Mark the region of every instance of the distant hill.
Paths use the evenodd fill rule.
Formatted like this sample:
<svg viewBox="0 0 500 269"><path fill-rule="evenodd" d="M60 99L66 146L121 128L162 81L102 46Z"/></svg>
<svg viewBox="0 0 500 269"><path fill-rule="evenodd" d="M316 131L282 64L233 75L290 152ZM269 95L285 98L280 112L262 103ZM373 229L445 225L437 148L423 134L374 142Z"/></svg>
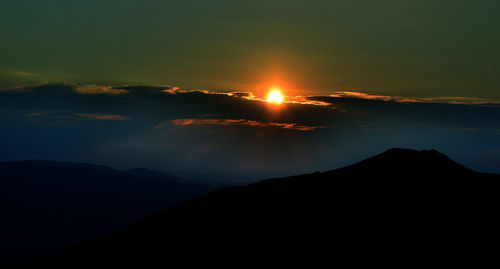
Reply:
<svg viewBox="0 0 500 269"><path fill-rule="evenodd" d="M341 262L372 264L382 263L429 264L434 258L464 261L479 251L488 254L488 242L496 242L499 227L497 217L500 198L500 176L476 172L468 169L435 150L421 151L402 149L393 149L350 166L327 172L267 180L243 187L231 187L216 191L152 215L102 239L74 246L43 261L52 265L79 265L106 264L116 266L135 265L159 265L224 264L237 268L244 265L281 265L302 262L309 266L319 262L336 265ZM476 264L482 261L470 258Z"/></svg>
<svg viewBox="0 0 500 269"><path fill-rule="evenodd" d="M97 238L122 228L132 222L152 213L169 207L213 190L213 186L189 183L182 179L151 170L143 169L135 169L122 172L109 167L78 163L64 163L40 160L34 161L10 162L0 162L0 211L2 215L0 226L0 260L23 259L47 254L79 241Z"/></svg>
<svg viewBox="0 0 500 269"><path fill-rule="evenodd" d="M139 167L141 168L135 168L123 171L123 173L129 175L138 177L149 178L159 178L171 180L175 181L176 180L181 180L183 179L176 176L165 174L165 173L145 168Z"/></svg>

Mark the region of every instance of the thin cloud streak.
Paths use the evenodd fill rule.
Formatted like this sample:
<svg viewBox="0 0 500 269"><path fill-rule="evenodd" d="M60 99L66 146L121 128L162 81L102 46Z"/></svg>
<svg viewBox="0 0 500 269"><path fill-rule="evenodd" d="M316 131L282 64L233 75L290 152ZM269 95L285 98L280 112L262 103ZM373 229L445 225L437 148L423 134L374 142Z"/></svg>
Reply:
<svg viewBox="0 0 500 269"><path fill-rule="evenodd" d="M202 125L230 126L239 126L262 127L274 127L286 129L290 130L305 131L313 131L319 129L326 128L326 126L311 126L299 125L295 123L288 123L266 122L252 120L240 119L232 119L202 118L204 119L196 118L183 118L181 119L176 119L171 121L171 124L177 126ZM164 125L159 125L155 127L158 129Z"/></svg>
<svg viewBox="0 0 500 269"><path fill-rule="evenodd" d="M444 97L413 97L395 96L391 96L371 94L361 92L349 91L339 91L334 94L329 95L330 97L341 98L352 98L372 100L393 101L403 103L434 103L457 104L471 105L492 104L500 104L500 100L494 99L483 98L475 97L462 97L458 96Z"/></svg>
<svg viewBox="0 0 500 269"><path fill-rule="evenodd" d="M129 118L125 116L120 115L106 114L102 114L84 113L77 113L78 116L83 117L88 119L97 120L128 120Z"/></svg>
<svg viewBox="0 0 500 269"><path fill-rule="evenodd" d="M349 91L339 91L334 94L331 94L330 97L345 98L355 98L362 99L377 100L381 100L386 101L395 100L393 96L376 95L359 92Z"/></svg>
<svg viewBox="0 0 500 269"><path fill-rule="evenodd" d="M79 94L86 95L97 95L101 94L114 95L125 94L129 93L129 90L122 89L118 89L111 86L93 85L83 85L85 86L76 87L74 91Z"/></svg>

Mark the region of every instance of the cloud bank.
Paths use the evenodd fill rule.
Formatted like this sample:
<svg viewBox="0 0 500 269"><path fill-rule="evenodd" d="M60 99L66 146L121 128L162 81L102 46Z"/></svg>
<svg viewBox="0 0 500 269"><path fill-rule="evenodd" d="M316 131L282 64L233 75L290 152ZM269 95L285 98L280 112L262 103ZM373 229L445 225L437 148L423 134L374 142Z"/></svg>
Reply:
<svg viewBox="0 0 500 269"><path fill-rule="evenodd" d="M141 166L179 174L194 170L214 174L230 174L247 177L260 178L332 169L356 161L392 147L425 148L436 148L472 168L485 171L498 172L500 141L499 133L500 125L500 105L480 98L428 98L412 99L348 91L334 92L330 95L287 97L287 102L279 106L269 104L250 92L226 91L184 90L168 85L103 86L66 83L26 87L19 91L0 91L0 125L9 132L2 132L0 139L0 160L25 159L52 159L56 160L94 162L122 168Z"/></svg>

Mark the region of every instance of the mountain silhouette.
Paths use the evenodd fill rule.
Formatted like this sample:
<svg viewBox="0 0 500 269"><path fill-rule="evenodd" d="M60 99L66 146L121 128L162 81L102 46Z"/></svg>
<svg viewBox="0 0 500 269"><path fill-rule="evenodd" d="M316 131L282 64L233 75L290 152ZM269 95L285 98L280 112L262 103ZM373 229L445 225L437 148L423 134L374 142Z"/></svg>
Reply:
<svg viewBox="0 0 500 269"><path fill-rule="evenodd" d="M137 177L148 178L158 178L171 180L173 181L178 180L182 180L181 178L171 175L170 175L157 171L146 168L139 167L137 168L129 169L122 172L125 174Z"/></svg>
<svg viewBox="0 0 500 269"><path fill-rule="evenodd" d="M189 183L181 179L151 170L130 170L123 172L108 167L81 163L64 163L41 160L16 162L0 162L0 210L2 214L2 220L0 224L0 260L23 259L47 254L77 242L97 238L122 228L128 224L152 213L169 207L213 190L213 186Z"/></svg>
<svg viewBox="0 0 500 269"><path fill-rule="evenodd" d="M231 187L218 190L149 216L107 237L71 247L41 262L52 265L103 265L122 266L220 264L236 267L252 264L261 266L305 263L309 266L321 262L340 265L341 261L353 265L358 263L369 264L383 263L427 264L434 258L445 259L459 258L465 263L465 259L479 252L488 253L488 243L497 238L500 176L472 171L434 150L419 151L404 149L393 149L350 166L327 172L267 180L241 187ZM470 258L477 264L479 260Z"/></svg>

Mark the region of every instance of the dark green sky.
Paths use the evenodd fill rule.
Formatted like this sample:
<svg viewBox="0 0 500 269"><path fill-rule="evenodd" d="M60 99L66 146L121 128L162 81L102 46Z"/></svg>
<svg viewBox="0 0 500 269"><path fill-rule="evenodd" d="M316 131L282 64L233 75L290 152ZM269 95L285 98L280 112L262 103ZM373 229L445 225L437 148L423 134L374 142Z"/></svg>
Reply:
<svg viewBox="0 0 500 269"><path fill-rule="evenodd" d="M353 90L392 95L415 96L468 96L500 98L500 2L484 0L470 1L461 0L375 1L371 0L309 1L260 0L248 1L224 0L176 0L172 1L122 0L19 0L2 2L0 10L0 86L6 87L20 82L47 81L63 81L83 83L120 83L169 84L184 88L257 90L275 84L280 84L287 89L301 89L303 94L324 93L335 90Z"/></svg>

